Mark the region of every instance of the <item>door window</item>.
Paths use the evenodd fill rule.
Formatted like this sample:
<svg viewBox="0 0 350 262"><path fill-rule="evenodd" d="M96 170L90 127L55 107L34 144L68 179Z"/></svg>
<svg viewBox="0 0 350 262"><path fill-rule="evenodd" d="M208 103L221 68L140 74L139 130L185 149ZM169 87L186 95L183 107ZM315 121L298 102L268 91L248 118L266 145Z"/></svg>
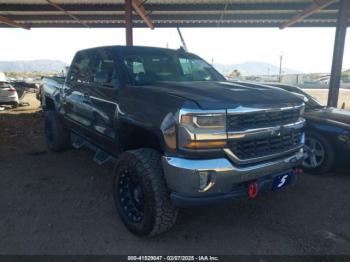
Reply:
<svg viewBox="0 0 350 262"><path fill-rule="evenodd" d="M92 80L95 84L100 85L107 87L111 87L118 86L119 82L117 73L113 57L112 57L108 51L109 50L101 49L96 49L95 52L95 58L92 64L91 65L91 69L90 69L93 79L94 80Z"/></svg>
<svg viewBox="0 0 350 262"><path fill-rule="evenodd" d="M69 74L68 79L70 81L81 83L90 83L92 79L90 69L90 65L93 60L93 52L91 51L82 51L84 52L79 52L75 57L72 63Z"/></svg>

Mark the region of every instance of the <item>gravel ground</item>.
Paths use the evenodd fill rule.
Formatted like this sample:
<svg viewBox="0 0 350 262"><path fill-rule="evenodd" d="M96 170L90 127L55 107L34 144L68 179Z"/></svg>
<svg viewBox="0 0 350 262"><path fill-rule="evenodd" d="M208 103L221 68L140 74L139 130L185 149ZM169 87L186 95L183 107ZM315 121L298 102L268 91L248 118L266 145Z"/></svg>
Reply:
<svg viewBox="0 0 350 262"><path fill-rule="evenodd" d="M316 98L322 105L326 105L327 104L328 94L328 89L303 89L304 91L308 93L312 96ZM339 92L339 96L338 105L339 109L344 103L346 109L350 109L350 89L347 89L341 88Z"/></svg>
<svg viewBox="0 0 350 262"><path fill-rule="evenodd" d="M19 111L3 111L0 116L0 254L290 254L350 254L350 174L345 172L332 173L319 177L306 174L300 175L296 186L277 193L272 193L261 196L255 200L233 202L223 206L215 206L182 210L177 223L170 232L150 239L138 238L127 231L115 211L112 196L112 186L111 165L99 167L92 160L93 154L87 150L73 150L58 154L48 153L43 139L42 118L35 101L28 97L32 106L16 109Z"/></svg>

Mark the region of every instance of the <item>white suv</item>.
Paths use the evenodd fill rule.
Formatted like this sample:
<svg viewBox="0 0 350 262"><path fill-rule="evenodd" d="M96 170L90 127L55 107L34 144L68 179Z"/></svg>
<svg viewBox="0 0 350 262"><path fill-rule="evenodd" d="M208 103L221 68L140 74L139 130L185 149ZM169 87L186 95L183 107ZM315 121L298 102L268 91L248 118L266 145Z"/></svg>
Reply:
<svg viewBox="0 0 350 262"><path fill-rule="evenodd" d="M16 107L19 105L19 101L17 92L15 88L10 84L6 82L0 82L0 105L13 105L11 106Z"/></svg>

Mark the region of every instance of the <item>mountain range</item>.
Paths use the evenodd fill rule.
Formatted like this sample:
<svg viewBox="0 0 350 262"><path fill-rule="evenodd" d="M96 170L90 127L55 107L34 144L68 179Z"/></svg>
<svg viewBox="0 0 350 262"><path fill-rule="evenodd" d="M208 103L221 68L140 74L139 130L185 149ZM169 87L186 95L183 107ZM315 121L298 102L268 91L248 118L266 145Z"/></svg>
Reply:
<svg viewBox="0 0 350 262"><path fill-rule="evenodd" d="M54 72L60 72L67 64L64 62L57 60L51 60L43 59L41 60L28 60L6 61L0 61L0 72L35 72L33 71L49 73Z"/></svg>
<svg viewBox="0 0 350 262"><path fill-rule="evenodd" d="M51 73L52 72L60 72L64 67L68 66L65 62L57 60L49 60L43 59L41 60L29 60L7 61L0 61L0 72L34 72L34 71ZM263 62L248 61L243 63L227 65L223 64L214 64L214 67L220 72L226 76L234 70L238 70L243 76L256 75L278 75L279 71L279 67L278 66ZM292 74L303 73L301 71L282 67L283 74Z"/></svg>
<svg viewBox="0 0 350 262"><path fill-rule="evenodd" d="M228 75L230 73L235 70L238 70L243 76L260 75L278 75L279 73L279 66L278 66L263 62L249 61L237 64L226 65L222 64L214 64L214 67L220 72L224 75ZM298 71L298 70L282 67L282 70L283 74L300 74L303 72Z"/></svg>

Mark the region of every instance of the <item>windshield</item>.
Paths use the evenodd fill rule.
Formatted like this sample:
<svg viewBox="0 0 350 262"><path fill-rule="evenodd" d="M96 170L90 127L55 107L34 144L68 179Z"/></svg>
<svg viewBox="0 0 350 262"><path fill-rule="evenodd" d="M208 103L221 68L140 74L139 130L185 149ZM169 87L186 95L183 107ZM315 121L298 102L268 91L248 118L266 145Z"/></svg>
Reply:
<svg viewBox="0 0 350 262"><path fill-rule="evenodd" d="M183 81L223 81L226 79L218 73L213 67L198 57L191 54L165 50L149 50L141 52L141 50L132 50L124 52L122 59L132 79L133 83L137 85L148 84L154 82L174 81L178 82Z"/></svg>

